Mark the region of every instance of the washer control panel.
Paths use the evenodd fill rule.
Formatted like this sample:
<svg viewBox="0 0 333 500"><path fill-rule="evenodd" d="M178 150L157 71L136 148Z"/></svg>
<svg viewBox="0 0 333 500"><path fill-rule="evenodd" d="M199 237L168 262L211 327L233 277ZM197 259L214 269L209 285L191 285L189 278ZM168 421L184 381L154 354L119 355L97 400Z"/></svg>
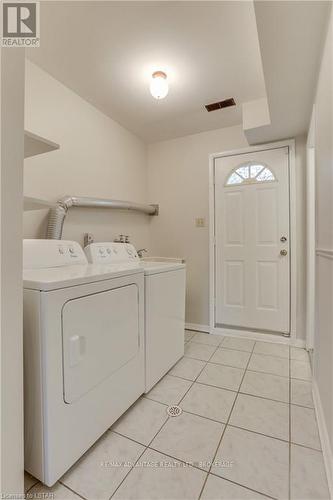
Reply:
<svg viewBox="0 0 333 500"><path fill-rule="evenodd" d="M66 266L76 264L87 264L88 262L83 250L79 243L72 241L40 239L25 239L23 242L23 269L39 269Z"/></svg>
<svg viewBox="0 0 333 500"><path fill-rule="evenodd" d="M139 262L140 260L134 246L127 243L103 242L101 243L93 243L86 246L84 250L87 258L89 262L97 264L102 263L130 263Z"/></svg>

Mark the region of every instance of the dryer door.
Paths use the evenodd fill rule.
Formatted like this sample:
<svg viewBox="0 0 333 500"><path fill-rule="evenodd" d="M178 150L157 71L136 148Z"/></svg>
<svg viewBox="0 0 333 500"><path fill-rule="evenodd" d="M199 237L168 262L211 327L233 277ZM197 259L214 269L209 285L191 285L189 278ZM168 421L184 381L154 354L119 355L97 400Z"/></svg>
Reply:
<svg viewBox="0 0 333 500"><path fill-rule="evenodd" d="M139 346L139 316L138 289L135 283L118 288L71 300L64 305L62 314L63 357L64 391L64 401L71 404L102 382L138 354Z"/></svg>

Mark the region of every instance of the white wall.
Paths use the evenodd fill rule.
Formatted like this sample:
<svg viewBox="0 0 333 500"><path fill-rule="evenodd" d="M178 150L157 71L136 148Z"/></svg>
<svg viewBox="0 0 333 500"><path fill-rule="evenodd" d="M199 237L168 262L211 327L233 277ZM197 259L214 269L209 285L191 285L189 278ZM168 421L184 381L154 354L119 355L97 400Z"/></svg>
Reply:
<svg viewBox="0 0 333 500"><path fill-rule="evenodd" d="M333 11L331 11L330 22L319 76L315 104L315 155L316 183L316 247L317 251L316 262L316 327L314 337L314 376L319 395L328 437L326 443L330 457L330 472L331 486L333 495L333 89ZM326 256L319 251L327 250Z"/></svg>
<svg viewBox="0 0 333 500"><path fill-rule="evenodd" d="M248 144L241 126L236 126L151 144L148 149L148 181L150 198L158 200L160 207L159 219L152 220L151 231L151 253L163 256L185 257L187 264L187 288L186 319L189 324L209 325L209 237L208 228L209 206L209 175L208 158L210 154L239 148L247 147ZM301 137L296 140L297 200L298 238L297 244L298 256L298 282L297 329L299 338L304 338L305 332L304 308L305 278L304 234L305 230L304 208L305 174L305 137ZM206 223L204 228L195 227L195 217L204 217Z"/></svg>
<svg viewBox="0 0 333 500"><path fill-rule="evenodd" d="M0 241L0 281L1 361L1 389L0 474L0 491L4 498L21 498L23 491L23 343L22 320L22 224L23 156L24 82L24 51L20 48L0 49L1 73L0 86L1 90L0 101L1 114L0 133L1 168L0 185L0 222L1 226Z"/></svg>
<svg viewBox="0 0 333 500"><path fill-rule="evenodd" d="M148 188L149 196L157 200L160 206L160 211L158 219L152 221L151 230L151 253L161 256L182 257L186 259L187 267L187 281L186 322L204 325L209 325L209 235L208 228L209 206L208 190L209 186L208 169L208 155L215 152L248 146L241 126L231 127L152 144L148 149ZM205 217L205 227L201 228L195 227L195 217Z"/></svg>
<svg viewBox="0 0 333 500"><path fill-rule="evenodd" d="M295 163L296 173L296 213L297 235L296 249L297 253L297 293L296 320L297 338L303 341L305 347L306 329L306 135L296 137L296 159Z"/></svg>
<svg viewBox="0 0 333 500"><path fill-rule="evenodd" d="M142 202L147 202L147 168L146 147L141 140L102 113L31 62L26 61L25 128L34 133L39 134L60 144L60 150L25 160L24 179L25 195L55 201L65 195L75 195L111 198ZM129 234L134 244L139 247L149 245L149 216L134 213L105 210L72 209L65 223L63 238L73 239L83 243L83 232L92 232L98 241L111 240L120 233ZM24 213L24 238L45 237L46 224L48 211L44 210Z"/></svg>

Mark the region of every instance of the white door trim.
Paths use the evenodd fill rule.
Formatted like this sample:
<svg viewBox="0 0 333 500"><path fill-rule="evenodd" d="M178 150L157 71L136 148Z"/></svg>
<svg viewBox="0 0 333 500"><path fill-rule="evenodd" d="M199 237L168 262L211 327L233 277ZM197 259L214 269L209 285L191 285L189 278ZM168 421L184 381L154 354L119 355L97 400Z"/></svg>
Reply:
<svg viewBox="0 0 333 500"><path fill-rule="evenodd" d="M307 241L306 250L306 268L307 272L306 287L306 345L307 349L314 349L315 313L315 290L316 244L316 235L315 220L316 216L315 209L316 200L315 171L315 105L313 108L306 146L307 150L306 165L306 205L307 209L306 226Z"/></svg>
<svg viewBox="0 0 333 500"><path fill-rule="evenodd" d="M0 361L1 392L0 415L1 424L0 435L0 491L4 497L23 497L24 487L23 384L23 320L22 265L22 218L23 198L24 114L24 94L25 50L19 49L10 51L0 47L0 104L1 108L0 139L1 156L0 161L0 196L1 200L0 211L0 222L1 226L0 241L0 348L1 352Z"/></svg>
<svg viewBox="0 0 333 500"><path fill-rule="evenodd" d="M215 212L214 165L217 158L261 151L285 147L289 148L289 168L290 190L290 250L291 254L290 265L291 274L290 279L290 310L291 326L290 337L285 340L294 346L296 342L296 317L297 295L297 247L296 243L297 239L296 214L296 180L295 157L295 139L281 141L267 144L248 147L234 150L211 154L209 157L209 319L210 333L231 333L222 328L215 327L215 253L214 249L215 243ZM235 331L240 337L245 334L254 338L280 342L283 337L278 335L270 335L263 333L254 333L251 336L249 332L239 331L239 334Z"/></svg>

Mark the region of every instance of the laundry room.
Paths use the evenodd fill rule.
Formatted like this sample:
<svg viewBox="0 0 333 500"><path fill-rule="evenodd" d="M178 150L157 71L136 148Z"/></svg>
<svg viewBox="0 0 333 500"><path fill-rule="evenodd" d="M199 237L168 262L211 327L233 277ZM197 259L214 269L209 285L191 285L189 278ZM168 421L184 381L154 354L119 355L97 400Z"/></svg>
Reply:
<svg viewBox="0 0 333 500"><path fill-rule="evenodd" d="M1 87L1 207L1 331L2 395L1 494L15 498L70 500L236 500L245 499L316 500L333 498L332 368L333 226L333 82L333 1L235 1L21 0L2 3Z"/></svg>

